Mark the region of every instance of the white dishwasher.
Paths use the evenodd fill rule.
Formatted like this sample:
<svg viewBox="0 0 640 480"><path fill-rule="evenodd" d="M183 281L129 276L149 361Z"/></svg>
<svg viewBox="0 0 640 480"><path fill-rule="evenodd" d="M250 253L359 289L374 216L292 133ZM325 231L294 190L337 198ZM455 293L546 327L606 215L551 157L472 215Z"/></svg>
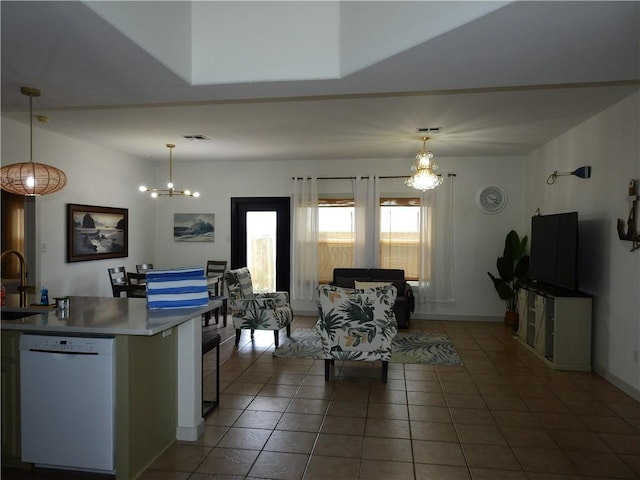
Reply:
<svg viewBox="0 0 640 480"><path fill-rule="evenodd" d="M115 473L115 371L114 338L22 334L20 340L20 371L22 460L42 467Z"/></svg>

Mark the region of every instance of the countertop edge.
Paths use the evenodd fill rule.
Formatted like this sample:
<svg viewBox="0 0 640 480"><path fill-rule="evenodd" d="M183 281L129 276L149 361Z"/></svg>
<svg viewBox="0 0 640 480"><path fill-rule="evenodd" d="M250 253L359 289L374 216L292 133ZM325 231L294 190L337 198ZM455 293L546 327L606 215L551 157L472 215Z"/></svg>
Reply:
<svg viewBox="0 0 640 480"><path fill-rule="evenodd" d="M58 317L56 309L33 307L2 306L2 311L17 313L25 312L26 317L10 320L2 320L0 324L0 330L7 330L35 332L46 332L68 334L103 335L120 335L151 336L156 335L188 321L222 305L219 300L211 300L207 306L176 309L158 309L150 310L146 308L146 301L144 310L140 309L140 304L136 305L137 309L136 322L125 322L121 325L102 326L98 325L69 325L64 323L66 319ZM114 299L114 301L139 302L140 299ZM88 299L93 297L84 297Z"/></svg>

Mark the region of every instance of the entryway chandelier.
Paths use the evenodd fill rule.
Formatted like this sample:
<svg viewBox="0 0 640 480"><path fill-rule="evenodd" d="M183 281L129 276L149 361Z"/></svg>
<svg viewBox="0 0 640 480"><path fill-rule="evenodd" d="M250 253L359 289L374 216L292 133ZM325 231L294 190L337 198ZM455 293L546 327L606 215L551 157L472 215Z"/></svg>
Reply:
<svg viewBox="0 0 640 480"><path fill-rule="evenodd" d="M416 163L411 167L412 175L406 179L404 183L408 186L415 189L424 191L433 189L443 183L443 178L434 172L439 168L433 160L433 153L427 150L426 143L429 138L428 136L422 136L423 148L416 154Z"/></svg>
<svg viewBox="0 0 640 480"><path fill-rule="evenodd" d="M150 194L152 198L156 198L160 196L183 196L198 197L200 196L199 192L192 192L189 190L178 190L174 187L172 175L173 166L172 161L172 151L175 146L174 144L166 144L166 147L169 148L169 181L166 189L147 187L143 185L138 188L142 192L151 192Z"/></svg>
<svg viewBox="0 0 640 480"><path fill-rule="evenodd" d="M36 196L50 194L63 189L66 184L66 176L63 171L55 167L45 164L37 163L33 161L33 97L39 97L41 94L40 90L29 87L21 87L21 93L29 97L30 139L30 158L29 162L23 162L2 166L0 170L1 180L1 188L6 191L15 194L27 196Z"/></svg>

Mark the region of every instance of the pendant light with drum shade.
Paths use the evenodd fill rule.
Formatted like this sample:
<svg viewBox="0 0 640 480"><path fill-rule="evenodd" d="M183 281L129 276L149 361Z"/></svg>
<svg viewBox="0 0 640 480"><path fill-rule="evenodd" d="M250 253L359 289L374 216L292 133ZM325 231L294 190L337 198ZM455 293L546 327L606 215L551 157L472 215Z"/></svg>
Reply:
<svg viewBox="0 0 640 480"><path fill-rule="evenodd" d="M30 160L27 162L23 162L2 166L0 170L1 180L1 188L4 190L14 194L26 196L39 196L54 193L64 188L66 184L66 176L64 172L57 168L46 164L38 163L33 161L33 97L39 97L41 94L40 90L29 87L22 87L20 92L24 95L29 97L30 135Z"/></svg>

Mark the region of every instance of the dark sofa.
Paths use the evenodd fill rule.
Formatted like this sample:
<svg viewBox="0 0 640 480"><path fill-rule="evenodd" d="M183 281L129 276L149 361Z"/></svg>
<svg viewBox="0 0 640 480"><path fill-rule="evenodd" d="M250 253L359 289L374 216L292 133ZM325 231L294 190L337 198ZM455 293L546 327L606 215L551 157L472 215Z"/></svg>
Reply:
<svg viewBox="0 0 640 480"><path fill-rule="evenodd" d="M412 288L405 280L405 272L401 269L376 269L354 268L335 268L333 272L333 280L332 284L339 287L350 288L355 288L355 281L378 282L391 282L397 288L397 296L394 308L394 311L399 328L408 328L411 313L414 311L415 303Z"/></svg>

